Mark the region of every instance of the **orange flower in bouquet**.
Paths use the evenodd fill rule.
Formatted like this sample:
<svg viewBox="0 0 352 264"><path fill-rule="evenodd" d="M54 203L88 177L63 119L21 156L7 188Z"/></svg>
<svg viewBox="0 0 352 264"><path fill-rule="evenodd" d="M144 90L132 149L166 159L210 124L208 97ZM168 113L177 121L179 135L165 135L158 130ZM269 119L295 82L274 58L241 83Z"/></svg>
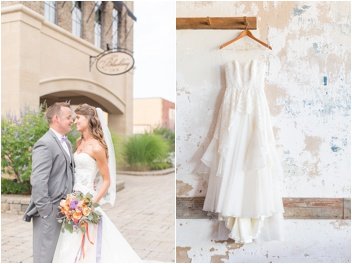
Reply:
<svg viewBox="0 0 352 264"><path fill-rule="evenodd" d="M92 199L93 197L90 193L84 194L80 192L73 192L75 193L68 194L65 199L60 202L59 209L59 214L58 221L63 224L63 228L71 232L75 231L80 230L84 233L86 232L88 227L88 223L98 224L102 215L94 209L100 205L93 203Z"/></svg>

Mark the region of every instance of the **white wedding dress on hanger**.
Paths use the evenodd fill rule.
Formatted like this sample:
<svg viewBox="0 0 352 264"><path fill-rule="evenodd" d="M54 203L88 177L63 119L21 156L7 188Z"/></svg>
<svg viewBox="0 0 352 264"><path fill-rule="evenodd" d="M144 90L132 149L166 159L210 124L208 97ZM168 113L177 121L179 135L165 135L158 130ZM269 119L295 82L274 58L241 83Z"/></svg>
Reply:
<svg viewBox="0 0 352 264"><path fill-rule="evenodd" d="M95 263L99 262L122 263L140 262L142 261L101 208L97 207L96 209L102 214L102 222L101 226L93 224L89 224L89 239L86 234L84 244L84 253L82 250L82 232L75 232L71 233L66 230L60 233L54 256L53 262L63 262L67 263L82 262L86 262ZM94 195L94 182L98 172L97 162L89 155L86 153L82 152L80 153L75 153L74 156L76 166L75 171L75 180L74 191L80 191L85 194L85 193L89 192Z"/></svg>
<svg viewBox="0 0 352 264"><path fill-rule="evenodd" d="M214 135L201 160L209 169L209 181L203 210L219 213L219 220L223 220L230 233L229 237L240 243L249 243L256 239L261 238L268 240L282 239L281 232L284 212L281 193L282 168L276 152L276 146L270 119L270 114L264 90L265 64L255 59L244 63L233 61L225 65L226 89L218 116Z"/></svg>

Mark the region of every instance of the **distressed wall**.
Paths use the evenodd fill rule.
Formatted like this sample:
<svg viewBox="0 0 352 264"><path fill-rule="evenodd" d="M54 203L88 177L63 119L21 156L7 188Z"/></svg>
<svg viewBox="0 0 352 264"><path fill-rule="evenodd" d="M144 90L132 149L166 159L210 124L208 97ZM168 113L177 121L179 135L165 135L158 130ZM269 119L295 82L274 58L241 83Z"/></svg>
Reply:
<svg viewBox="0 0 352 264"><path fill-rule="evenodd" d="M207 176L197 175L194 171L210 139L225 83L222 66L227 62L235 59L243 61L248 59L259 58L267 62L267 68L265 89L272 118L273 128L284 171L283 186L283 197L316 197L327 198L350 197L350 115L351 53L350 2L186 2L177 2L177 17L257 16L257 30L252 30L253 34L273 47L272 52L246 37L220 51L219 46L238 35L240 31L232 30L177 30L177 194L178 198L204 196L207 188ZM296 232L289 233L290 241L282 245L286 255L281 261L329 261L338 260L342 262L350 260L350 221L341 220L344 228L328 228L325 232L311 231L310 239L303 240L303 234L308 233L309 225L323 228L333 225L330 220L304 220L298 224L293 220L287 220L287 224L296 227ZM203 262L244 260L229 241L223 240L221 246L212 238L209 232L214 229L214 223L209 220L190 220L178 219L177 231L178 260ZM246 246L240 248L245 256L260 254L256 261L279 261L281 259L267 256L275 256L276 243L251 250ZM313 247L323 241L327 241L328 236L334 245L331 258L317 257L319 251L327 248L329 244ZM300 248L313 246L312 253L306 252L302 254L296 246L300 240ZM203 238L200 240L185 234L193 230ZM343 245L336 243L343 237Z"/></svg>
<svg viewBox="0 0 352 264"><path fill-rule="evenodd" d="M282 157L282 163L285 173L283 194L287 197L350 197L350 64L350 2L177 2L177 17L226 16L257 16L258 29L253 32L258 38L268 42L273 48L272 52L246 37L220 51L218 46L238 35L240 31L232 30L177 30L177 164L178 196L203 196L206 189L207 179L196 175L193 171L210 138L209 128L214 126L214 120L225 83L221 66L234 59L243 60L259 57L267 61L266 85L265 90L268 99L278 150ZM324 86L324 77L328 80Z"/></svg>

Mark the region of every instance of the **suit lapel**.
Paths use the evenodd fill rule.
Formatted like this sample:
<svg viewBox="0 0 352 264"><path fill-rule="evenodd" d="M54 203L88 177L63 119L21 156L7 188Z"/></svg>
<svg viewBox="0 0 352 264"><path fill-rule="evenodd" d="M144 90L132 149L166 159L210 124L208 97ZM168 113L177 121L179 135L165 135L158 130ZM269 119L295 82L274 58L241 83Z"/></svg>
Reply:
<svg viewBox="0 0 352 264"><path fill-rule="evenodd" d="M54 139L55 141L58 145L61 150L64 154L64 156L67 162L70 163L70 158L67 153L62 146L61 143L55 134L50 129L49 132Z"/></svg>

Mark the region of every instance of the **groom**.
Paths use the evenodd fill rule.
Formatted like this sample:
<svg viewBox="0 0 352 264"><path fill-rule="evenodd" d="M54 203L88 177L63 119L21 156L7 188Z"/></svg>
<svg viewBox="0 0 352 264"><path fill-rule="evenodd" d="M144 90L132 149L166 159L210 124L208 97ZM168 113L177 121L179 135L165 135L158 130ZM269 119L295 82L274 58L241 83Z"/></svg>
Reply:
<svg viewBox="0 0 352 264"><path fill-rule="evenodd" d="M46 116L50 129L35 143L32 153L32 171L31 178L32 192L30 204L25 213L24 220L29 222L33 217L33 262L52 262L61 227L56 218L60 201L68 193L72 192L74 181L74 164L71 145L65 136L71 130L71 126L73 122L73 112L70 107L70 104L61 102L54 104L47 109Z"/></svg>

